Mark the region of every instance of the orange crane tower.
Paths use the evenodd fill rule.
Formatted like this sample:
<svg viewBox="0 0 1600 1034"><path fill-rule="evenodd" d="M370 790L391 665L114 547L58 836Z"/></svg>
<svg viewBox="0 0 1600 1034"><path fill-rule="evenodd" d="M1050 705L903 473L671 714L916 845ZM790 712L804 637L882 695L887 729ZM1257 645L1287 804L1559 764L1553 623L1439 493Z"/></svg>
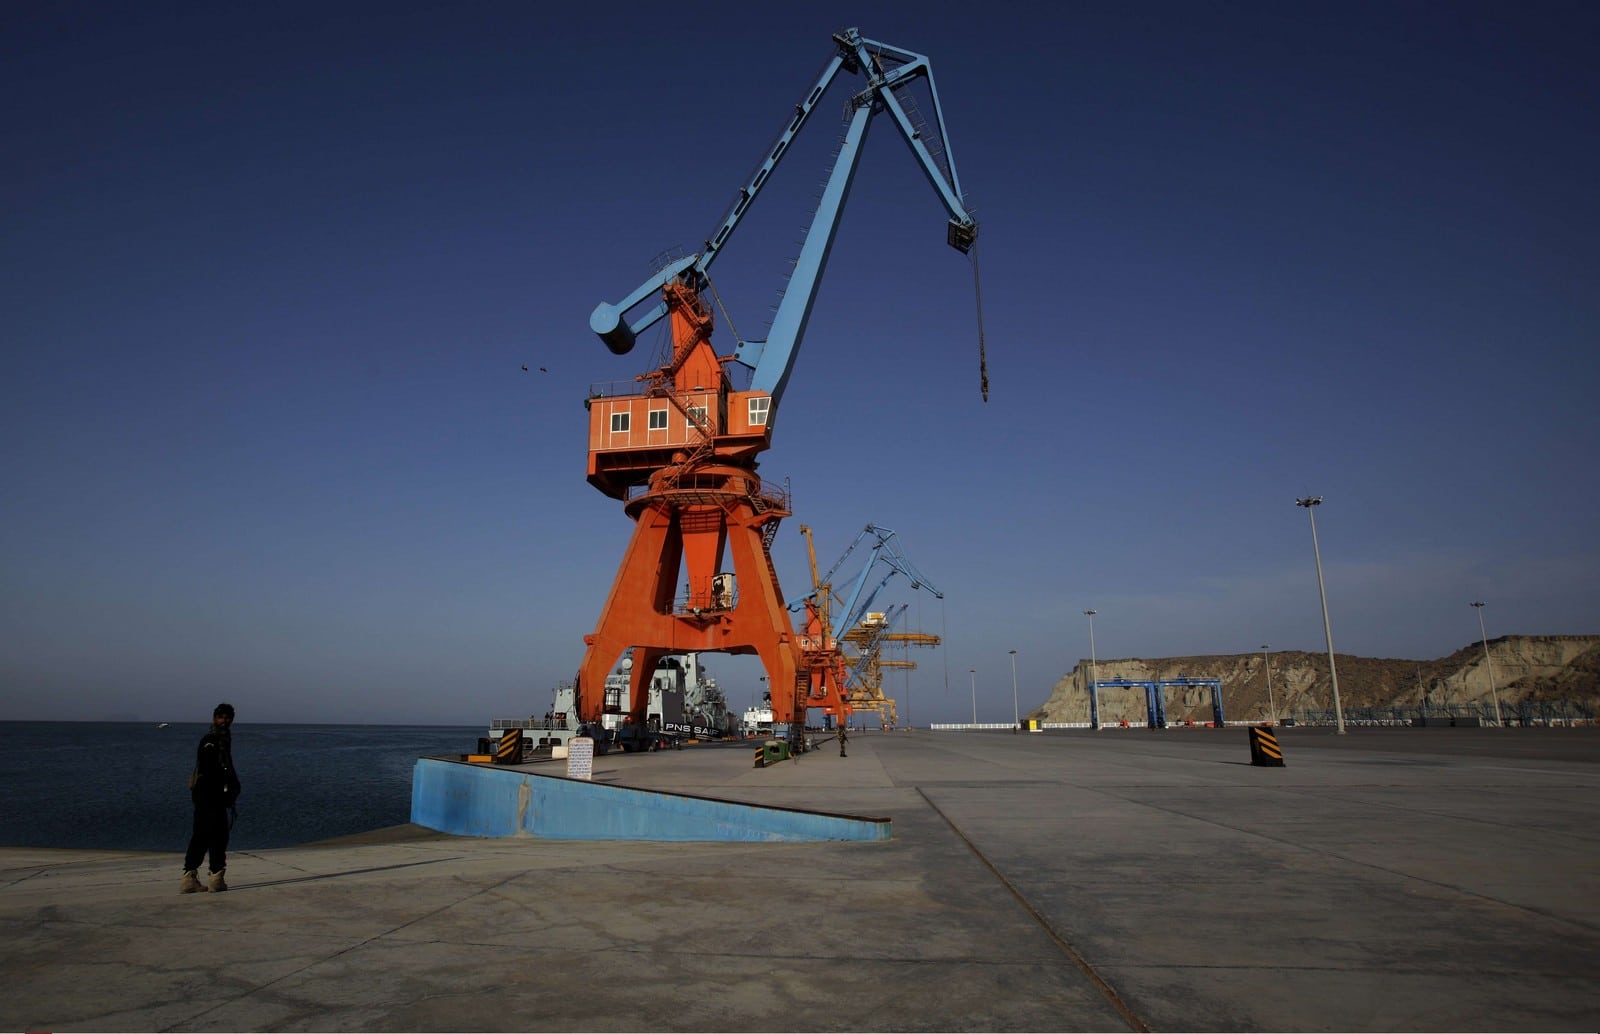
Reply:
<svg viewBox="0 0 1600 1034"><path fill-rule="evenodd" d="M854 710L847 694L848 661L834 632L830 614L833 592L831 583L819 580L814 542L809 526L800 525L799 529L807 541L812 587L812 591L804 600L803 632L799 641L802 660L802 674L807 690L806 707L820 709L825 715L846 723Z"/></svg>
<svg viewBox="0 0 1600 1034"><path fill-rule="evenodd" d="M711 344L712 315L699 293L678 282L663 287L674 344L670 363L641 377L643 393L590 398L589 482L606 494L622 500L636 528L595 632L585 636L586 653L576 686L580 719L594 721L604 710L604 676L626 648L634 648L630 690L634 721L643 721L648 681L662 656L692 651L758 655L769 674L775 721L803 721L806 680L800 676L801 653L789 626L769 547L780 520L791 513L786 491L759 478L754 457L769 444L768 392L735 392ZM686 572L686 594L677 598L679 570ZM733 571L722 565L731 552Z"/></svg>
<svg viewBox="0 0 1600 1034"><path fill-rule="evenodd" d="M926 590L942 600L943 594L920 573L900 547L895 531L868 523L825 576L817 576L814 547L811 551L813 590L801 600L789 603L790 612L805 608L808 648L813 658L812 705L846 720L856 709L877 709L887 725L893 725L894 707L881 693L882 666L915 668L914 663L880 662L880 644L890 642L932 646L940 644L939 636L892 632L893 620L906 609L904 603L890 608L887 613L873 613L870 609L875 598L897 573L908 579L914 589ZM866 546L863 562L843 597L834 594L834 579L861 547ZM801 527L810 545L810 529Z"/></svg>

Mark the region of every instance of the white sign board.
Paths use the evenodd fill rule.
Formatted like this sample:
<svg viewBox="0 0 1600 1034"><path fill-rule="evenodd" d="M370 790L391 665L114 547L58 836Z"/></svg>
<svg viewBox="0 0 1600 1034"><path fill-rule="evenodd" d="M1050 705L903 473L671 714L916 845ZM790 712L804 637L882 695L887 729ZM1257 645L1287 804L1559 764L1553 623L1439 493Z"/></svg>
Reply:
<svg viewBox="0 0 1600 1034"><path fill-rule="evenodd" d="M594 752L594 740L589 737L574 737L568 742L567 769L567 777L591 781Z"/></svg>

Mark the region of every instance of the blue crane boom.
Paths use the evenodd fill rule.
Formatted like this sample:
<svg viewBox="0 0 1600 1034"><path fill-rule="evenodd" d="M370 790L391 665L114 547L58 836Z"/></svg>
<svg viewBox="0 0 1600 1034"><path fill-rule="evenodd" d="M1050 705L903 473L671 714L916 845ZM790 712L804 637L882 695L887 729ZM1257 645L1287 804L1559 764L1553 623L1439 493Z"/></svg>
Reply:
<svg viewBox="0 0 1600 1034"><path fill-rule="evenodd" d="M897 572L910 581L912 589L926 589L939 599L943 599L943 593L917 570L901 549L895 532L869 523L818 584L822 587L831 586L835 575L859 546L871 536L872 542L867 559L855 578L849 595L835 613L833 627L829 630L835 640L841 640L865 615L879 592ZM870 576L881 565L887 568L870 591L865 591ZM807 600L820 588L788 606L791 611L799 611Z"/></svg>
<svg viewBox="0 0 1600 1034"><path fill-rule="evenodd" d="M774 416L792 370L862 150L866 131L874 113L888 112L948 212L947 243L966 254L975 244L979 227L965 204L928 57L862 37L855 28L834 35L837 51L731 207L722 224L698 253L672 262L616 304L601 302L591 314L590 327L615 355L630 352L638 336L668 313L664 300L630 321L627 315L676 279L700 291L709 281L708 272L822 96L841 70L866 75L866 87L852 97L845 137L794 270L765 340L740 342L733 360L752 370L750 389L770 393ZM918 125L905 99L896 92L920 79L926 81L933 104L934 126ZM923 137L934 132L944 160L939 162Z"/></svg>

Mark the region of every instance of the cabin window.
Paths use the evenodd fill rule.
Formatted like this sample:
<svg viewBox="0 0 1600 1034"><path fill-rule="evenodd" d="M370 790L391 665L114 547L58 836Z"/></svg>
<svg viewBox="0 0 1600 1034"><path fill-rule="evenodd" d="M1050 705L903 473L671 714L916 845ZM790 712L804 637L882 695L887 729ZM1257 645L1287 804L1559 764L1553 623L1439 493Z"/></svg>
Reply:
<svg viewBox="0 0 1600 1034"><path fill-rule="evenodd" d="M611 415L611 431L614 433L623 433L629 431L630 427L630 413L625 411L620 412L613 412Z"/></svg>
<svg viewBox="0 0 1600 1034"><path fill-rule="evenodd" d="M703 406L689 406L687 409L691 424L697 428L705 428L707 421L707 408Z"/></svg>
<svg viewBox="0 0 1600 1034"><path fill-rule="evenodd" d="M753 397L748 400L749 426L763 426L767 425L771 399L767 396Z"/></svg>
<svg viewBox="0 0 1600 1034"><path fill-rule="evenodd" d="M666 430L668 425L667 411L664 407L659 409L650 409L648 427L650 431L662 431Z"/></svg>

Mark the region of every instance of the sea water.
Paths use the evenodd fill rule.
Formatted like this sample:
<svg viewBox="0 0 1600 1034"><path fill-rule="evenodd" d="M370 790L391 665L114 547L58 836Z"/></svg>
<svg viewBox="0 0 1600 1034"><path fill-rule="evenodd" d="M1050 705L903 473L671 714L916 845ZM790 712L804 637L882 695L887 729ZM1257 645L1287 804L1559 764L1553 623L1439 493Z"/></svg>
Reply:
<svg viewBox="0 0 1600 1034"><path fill-rule="evenodd" d="M163 728L152 723L0 722L0 845L183 852L190 834L193 814L187 784L199 740L209 726L203 723L174 723ZM229 851L291 846L409 822L412 769L419 757L473 752L484 727L405 726L279 725L239 723L233 727L233 754L242 787Z"/></svg>

